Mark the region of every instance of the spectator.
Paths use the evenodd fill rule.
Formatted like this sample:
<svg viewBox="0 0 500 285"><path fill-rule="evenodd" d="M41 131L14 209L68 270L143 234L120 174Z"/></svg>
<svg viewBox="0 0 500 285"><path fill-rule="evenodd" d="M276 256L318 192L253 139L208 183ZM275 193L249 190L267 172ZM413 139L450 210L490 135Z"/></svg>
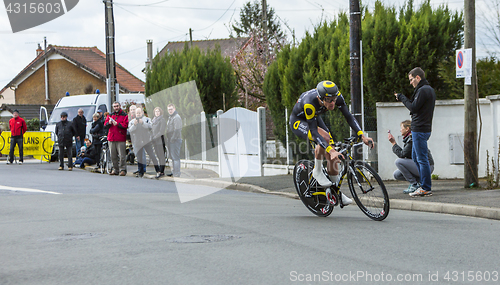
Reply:
<svg viewBox="0 0 500 285"><path fill-rule="evenodd" d="M110 154L113 166L113 171L110 172L110 175L116 175L125 176L127 172L126 161L126 133L128 125L128 118L126 113L122 110L119 102L113 102L113 112L107 117L105 121L104 126L108 128L108 134L107 138L109 143Z"/></svg>
<svg viewBox="0 0 500 285"><path fill-rule="evenodd" d="M98 109L96 113L100 114L99 115L99 120L101 120L103 125L104 125L105 117L102 110L100 109Z"/></svg>
<svg viewBox="0 0 500 285"><path fill-rule="evenodd" d="M404 145L402 149L397 143L393 135L389 131L388 138L393 145L392 150L399 158L394 162L398 169L394 171L394 178L397 180L408 181L410 184L407 189L402 192L406 194L412 193L417 190L420 186L419 180L420 178L418 169L416 163L412 159L412 137L410 128L411 126L411 120L406 120L401 123L400 133L403 137L403 141ZM428 151L430 164L431 172L432 173L434 169L434 162L430 151Z"/></svg>
<svg viewBox="0 0 500 285"><path fill-rule="evenodd" d="M154 108L154 117L152 121L153 139L152 139L154 150L159 162L159 171L156 176L157 179L166 174L164 172L166 159L165 158L165 143L164 136L166 129L166 122L163 116L163 110L159 107Z"/></svg>
<svg viewBox="0 0 500 285"><path fill-rule="evenodd" d="M23 164L23 135L27 130L27 126L25 120L19 116L19 112L16 108L13 113L13 117L9 121L9 125L11 133L10 148L7 164L12 164L14 160L14 153L15 147L17 144L19 151L19 164Z"/></svg>
<svg viewBox="0 0 500 285"><path fill-rule="evenodd" d="M86 139L85 141L86 147L82 147L82 151L79 158L75 161L75 164L79 164L80 168L84 169L87 166L94 164L98 161L98 157L99 153L98 154L97 150L93 144L90 140Z"/></svg>
<svg viewBox="0 0 500 285"><path fill-rule="evenodd" d="M100 161L100 152L101 154L102 143L101 139L104 134L105 134L103 122L99 113L95 113L93 116L93 120L91 128L90 133L92 136L92 145L93 145L95 149L97 154L98 154L96 162L99 167Z"/></svg>
<svg viewBox="0 0 500 285"><path fill-rule="evenodd" d="M133 165L134 164L135 152L136 154L138 149L134 144L135 139L132 138L133 134L130 133L130 128L132 125L132 121L135 119L136 115L137 106L132 104L129 108L129 123L127 133L129 134L131 143L132 143L132 150L129 150L129 154L127 155L130 157L130 161ZM145 173L146 171L146 164L139 164L138 162L138 169L132 173L136 175L139 173ZM143 148L142 150L142 154L140 154L145 156L145 152Z"/></svg>
<svg viewBox="0 0 500 285"><path fill-rule="evenodd" d="M436 95L434 90L425 78L425 73L420 67L416 67L409 72L408 76L410 83L415 89L411 100L402 94L395 94L397 100L401 101L410 112L412 120L411 123L412 138L413 142L412 147L412 158L415 162L419 171L420 180L421 186L415 191L409 194L411 197L424 196L428 196L432 195L431 182L431 171L428 156L428 149L427 142L431 135L433 114L435 106Z"/></svg>
<svg viewBox="0 0 500 285"><path fill-rule="evenodd" d="M175 177L179 177L181 175L180 166L180 153L182 142L181 132L182 130L182 120L176 109L174 104L168 104L167 109L169 114L169 118L167 124L167 128L168 152L171 159L172 159L173 165L172 175Z"/></svg>
<svg viewBox="0 0 500 285"><path fill-rule="evenodd" d="M66 154L68 158L68 170L71 171L73 167L72 154L72 144L73 138L76 134L74 128L73 123L67 120L68 114L65 112L61 112L61 121L56 124L55 132L58 138L59 152L59 159L60 165L59 170L64 170L64 155Z"/></svg>
<svg viewBox="0 0 500 285"><path fill-rule="evenodd" d="M76 150L79 151L81 147L85 145L84 140L85 140L86 130L86 125L87 121L84 115L84 112L82 108L78 109L78 113L73 120L73 123L76 134L75 137L76 146Z"/></svg>
<svg viewBox="0 0 500 285"><path fill-rule="evenodd" d="M155 155L153 151L151 139L152 137L152 125L151 120L147 117L145 117L142 108L136 108L136 117L129 123L130 127L130 132L132 140L134 147L137 147L136 151L137 155L137 159L139 167L139 171L136 175L136 177L143 177L144 173L145 173L144 169L146 164L146 158L143 151L145 151L153 161L155 170L158 174L159 171L158 162Z"/></svg>

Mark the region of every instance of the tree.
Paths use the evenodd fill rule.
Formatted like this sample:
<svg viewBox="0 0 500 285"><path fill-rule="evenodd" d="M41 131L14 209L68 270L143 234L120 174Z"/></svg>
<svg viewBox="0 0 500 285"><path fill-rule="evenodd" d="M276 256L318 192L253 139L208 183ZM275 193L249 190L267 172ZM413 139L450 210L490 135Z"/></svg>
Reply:
<svg viewBox="0 0 500 285"><path fill-rule="evenodd" d="M196 83L203 106L203 110L208 114L212 114L221 109L228 109L238 105L235 90L235 86L236 78L234 74L235 72L228 57L221 56L220 47L203 52L197 47L188 48L187 44L182 52L173 51L160 58L154 58L151 68L147 71L146 78L146 97L165 89L176 85L194 80Z"/></svg>
<svg viewBox="0 0 500 285"><path fill-rule="evenodd" d="M480 26L478 27L485 36L481 38L482 43L485 47L489 54L493 57L500 52L500 0L488 0L483 7L487 7L487 11L482 11L479 14L479 18L482 19ZM491 42L484 42L484 38L489 39Z"/></svg>
<svg viewBox="0 0 500 285"><path fill-rule="evenodd" d="M380 1L376 1L374 10L363 9L362 29L363 49L363 79L365 114L365 125L374 128L369 130L376 130L376 124L369 124L367 117L374 121L376 102L394 102L394 90L411 96L413 89L408 82L407 75L412 68L419 66L425 70L427 79L436 90L438 99L457 98L463 97L463 92L455 87L460 85L460 80L450 81L455 71L449 67L457 49L462 45L463 35L463 22L461 13L453 13L445 5L432 10L429 1L424 2L418 9L414 8L411 0L399 11L392 7L384 7ZM318 82L324 80L331 80L337 84L347 103L350 103L349 19L345 13L341 13L330 23L323 22L316 26L312 34L307 33L298 47L287 46L278 54L275 62L270 66L265 78L264 91L267 96L272 117L278 128L288 127L283 123L284 107L290 112L300 94L315 87ZM324 119L337 140L349 135L349 127L339 112L328 112ZM285 140L284 129L274 132L279 139Z"/></svg>
<svg viewBox="0 0 500 285"><path fill-rule="evenodd" d="M286 43L286 38L281 30L280 26L275 20L274 10L268 6L267 21L267 29L264 29L262 22L262 9L260 3L256 1L253 4L249 2L244 5L240 12L241 21L232 26L237 36L247 36L249 39L236 55L232 58L231 62L236 73L237 80L236 82L241 103L246 107L253 110L266 103L266 97L263 91L263 84L265 75L270 64L276 59L276 55Z"/></svg>
<svg viewBox="0 0 500 285"><path fill-rule="evenodd" d="M479 96L483 98L487 96L492 95L500 94L500 80L499 82L500 74L500 61L494 57L488 58L477 60L478 89Z"/></svg>
<svg viewBox="0 0 500 285"><path fill-rule="evenodd" d="M271 37L280 38L286 37L281 29L280 25L277 21L274 9L267 5L266 21L267 31L263 31L263 14L261 13L263 12L261 3L257 0L255 0L253 3L247 2L240 11L240 22L236 22L232 26L232 28L236 34L237 37L247 37L258 31L262 31Z"/></svg>

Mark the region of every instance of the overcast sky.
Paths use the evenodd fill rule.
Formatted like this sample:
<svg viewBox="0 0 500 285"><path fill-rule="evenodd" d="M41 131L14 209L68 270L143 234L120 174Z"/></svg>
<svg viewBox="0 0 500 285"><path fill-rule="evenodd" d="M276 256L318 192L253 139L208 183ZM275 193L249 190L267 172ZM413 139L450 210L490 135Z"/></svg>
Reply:
<svg viewBox="0 0 500 285"><path fill-rule="evenodd" d="M193 29L193 40L228 38L230 23L239 20L239 10L248 0L193 0L189 1L173 0L114 0L114 14L116 34L116 61L140 79L145 81L145 75L140 71L144 68L146 57L146 40L152 39L154 55L170 41L182 41L189 40L189 28ZM86 47L96 46L105 53L104 8L103 0L80 0L77 6L66 14L47 23L19 33L12 33L6 10L0 8L0 89L10 82L21 70L35 58L38 43L43 47L43 38L47 37L48 44L65 46ZM349 0L267 0L268 5L274 8L277 15L293 29L298 39L304 36L306 30L311 31L321 18L333 18L341 11L349 11ZM452 10L462 10L463 1L430 0L434 7L446 2ZM398 7L403 4L404 0L385 0L384 3ZM485 12L482 8L487 0L477 0L477 14ZM478 43L478 56L485 56L484 47ZM372 7L374 0L362 1ZM287 27L281 25L286 34L291 34ZM416 6L422 1L416 0Z"/></svg>

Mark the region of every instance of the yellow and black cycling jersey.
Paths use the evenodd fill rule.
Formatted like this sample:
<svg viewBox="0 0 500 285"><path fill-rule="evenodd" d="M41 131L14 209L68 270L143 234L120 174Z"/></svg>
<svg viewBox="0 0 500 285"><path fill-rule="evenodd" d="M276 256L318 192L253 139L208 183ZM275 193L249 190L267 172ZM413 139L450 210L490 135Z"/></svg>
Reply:
<svg viewBox="0 0 500 285"><path fill-rule="evenodd" d="M306 92L302 93L294 107L290 116L290 126L293 132L298 136L304 139L308 139L315 142L328 151L332 148L328 147L334 143L330 135L330 142L326 141L318 132L318 127L322 128L329 134L329 130L319 115L324 113L329 110L325 107L320 105L318 89L313 89ZM342 95L339 95L335 102L335 107L340 110L350 126L358 135L362 134L361 128L355 118L349 111L344 99Z"/></svg>

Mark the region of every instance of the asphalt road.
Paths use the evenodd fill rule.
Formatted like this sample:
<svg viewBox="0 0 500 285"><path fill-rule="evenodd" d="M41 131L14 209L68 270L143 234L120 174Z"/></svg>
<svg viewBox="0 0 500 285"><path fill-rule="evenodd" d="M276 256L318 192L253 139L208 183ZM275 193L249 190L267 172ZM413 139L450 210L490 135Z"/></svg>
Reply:
<svg viewBox="0 0 500 285"><path fill-rule="evenodd" d="M199 189L208 187L129 177L112 177L79 170L70 171L56 171L57 164L30 164L9 166L2 164L0 168L0 284L318 284L407 284L497 284L500 278L499 245L500 221L429 213L391 210L388 218L382 222L371 221L354 206L335 210L329 218L314 217L298 200L270 195L223 190L202 198L181 204L175 189ZM26 192L30 189L60 193Z"/></svg>

